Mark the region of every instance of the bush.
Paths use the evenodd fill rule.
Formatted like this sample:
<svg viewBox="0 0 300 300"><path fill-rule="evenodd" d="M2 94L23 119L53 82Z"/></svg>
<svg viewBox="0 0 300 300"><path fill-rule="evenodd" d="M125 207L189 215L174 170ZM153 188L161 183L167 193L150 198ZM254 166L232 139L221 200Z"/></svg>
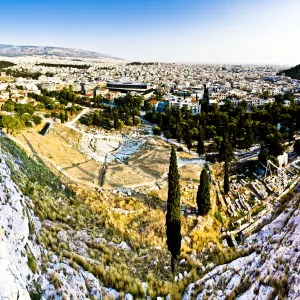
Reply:
<svg viewBox="0 0 300 300"><path fill-rule="evenodd" d="M218 211L216 211L215 213L215 217L222 225L224 221L222 216L220 212Z"/></svg>
<svg viewBox="0 0 300 300"><path fill-rule="evenodd" d="M28 127L32 127L32 125L31 121L27 120L25 122L25 126Z"/></svg>
<svg viewBox="0 0 300 300"><path fill-rule="evenodd" d="M162 132L160 127L154 127L153 129L153 133L156 135L160 135L161 133Z"/></svg>
<svg viewBox="0 0 300 300"><path fill-rule="evenodd" d="M50 280L57 290L61 285L61 282L58 274L54 271L55 272L51 273L50 278Z"/></svg>
<svg viewBox="0 0 300 300"><path fill-rule="evenodd" d="M207 148L207 152L210 153L214 153L218 151L218 148L216 143L211 143L213 144L209 144Z"/></svg>
<svg viewBox="0 0 300 300"><path fill-rule="evenodd" d="M43 294L42 291L41 287L38 283L34 282L32 286L31 285L29 289L30 291L29 290L30 299L33 300L38 300L42 299Z"/></svg>
<svg viewBox="0 0 300 300"><path fill-rule="evenodd" d="M58 116L59 115L55 112L51 112L51 117L53 118L57 118Z"/></svg>
<svg viewBox="0 0 300 300"><path fill-rule="evenodd" d="M40 125L42 120L43 119L39 116L33 116L33 118L32 118L34 123L36 124L34 125Z"/></svg>
<svg viewBox="0 0 300 300"><path fill-rule="evenodd" d="M27 252L28 265L30 269L33 273L35 273L37 269L36 261L34 256L28 253Z"/></svg>

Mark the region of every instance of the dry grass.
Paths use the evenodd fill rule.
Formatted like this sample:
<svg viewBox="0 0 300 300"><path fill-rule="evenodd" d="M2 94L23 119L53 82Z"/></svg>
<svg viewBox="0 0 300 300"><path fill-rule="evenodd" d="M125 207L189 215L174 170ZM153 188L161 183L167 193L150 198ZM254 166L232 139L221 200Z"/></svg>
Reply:
<svg viewBox="0 0 300 300"><path fill-rule="evenodd" d="M167 188L137 197L130 197L118 196L108 191L99 192L83 189L79 186L73 189L74 194L71 196L60 190L60 184L56 183L56 187L46 188L55 177L51 177L39 169L41 179L46 176L48 181L41 183L38 177L34 177L31 183L28 179L23 179L18 182L25 193L32 198L36 215L42 220L55 222L50 227L43 226L42 234L38 239L40 244L58 255L62 253L60 259L68 259L71 266L75 269L83 268L98 277L103 284L134 295L140 298L142 294L141 282L146 281L149 287L148 294L153 297L172 295L172 299L180 299L188 283L196 281L202 274L200 270L190 258L191 251L195 250L199 258L208 261L199 255L213 244L217 246L209 258L211 262L220 263L234 257L223 253L218 238L219 223L213 222L213 214L204 219L194 216L186 217L182 216L182 235L191 239L190 243L182 242L182 253L179 259L186 258L186 265L177 265L177 273L186 271L191 274L183 280L175 284L174 277L166 267L169 267L170 257L166 244L165 229L165 223L166 197L161 195L166 192ZM104 243L100 245L93 242L87 244L87 257L70 252L68 243L62 242L58 237L58 233L61 229L78 231L83 229L93 238L103 235L107 242L119 243L124 240L133 250L127 252ZM187 180L192 179L197 185L200 171L199 167L190 165L182 168L183 186L190 184ZM125 166L117 176L129 177L135 175L127 173L132 166ZM27 133L28 137L33 139L31 143L36 143L37 149L44 149L34 137L34 133ZM192 197L192 189L187 196L183 193L182 199L183 203L193 203L185 197ZM128 214L111 209L118 208L133 212ZM43 266L47 267L48 259L44 257ZM66 143L61 137L59 143ZM153 260L158 260L157 265L153 264ZM27 160L25 163L32 169ZM65 155L70 156L70 152L61 156ZM49 147L53 147L52 143Z"/></svg>
<svg viewBox="0 0 300 300"><path fill-rule="evenodd" d="M45 157L51 160L57 165L64 169L69 175L75 178L80 179L84 182L87 181L98 184L99 171L102 165L92 160L88 160L84 155L77 150L77 144L80 137L78 133L65 127L62 129L60 124L55 124L55 130L51 130L50 133L45 136L40 135L38 130L36 128L22 131L23 132L15 137L28 148L31 149L31 154L36 154L42 157ZM53 166L46 161L45 162L49 167L53 168Z"/></svg>

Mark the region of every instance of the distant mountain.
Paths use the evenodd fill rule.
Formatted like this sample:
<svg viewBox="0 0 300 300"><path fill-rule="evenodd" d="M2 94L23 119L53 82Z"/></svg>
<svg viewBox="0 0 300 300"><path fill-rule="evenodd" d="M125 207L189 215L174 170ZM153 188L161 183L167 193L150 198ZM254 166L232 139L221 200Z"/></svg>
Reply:
<svg viewBox="0 0 300 300"><path fill-rule="evenodd" d="M116 58L110 56L110 55L89 51L79 49L67 48L58 47L38 46L19 46L0 44L0 56L31 56L35 55L42 56L44 55L49 56L68 57L83 58L107 58L120 59Z"/></svg>
<svg viewBox="0 0 300 300"><path fill-rule="evenodd" d="M279 72L278 75L282 75L280 74L285 73L285 75L291 77L291 78L300 80L300 64L298 65L296 65L296 66L289 69L285 70Z"/></svg>

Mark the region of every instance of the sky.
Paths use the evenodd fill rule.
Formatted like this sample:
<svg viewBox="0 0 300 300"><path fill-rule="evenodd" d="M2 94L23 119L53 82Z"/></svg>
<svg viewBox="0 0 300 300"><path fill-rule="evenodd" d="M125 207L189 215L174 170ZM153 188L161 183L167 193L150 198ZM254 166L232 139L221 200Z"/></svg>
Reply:
<svg viewBox="0 0 300 300"><path fill-rule="evenodd" d="M89 0L82 1L76 0L38 0L0 0L0 44L54 46L84 49L103 53L133 61L147 61L201 63L229 63L294 65L300 63L300 0L141 0L119 0L99 1Z"/></svg>

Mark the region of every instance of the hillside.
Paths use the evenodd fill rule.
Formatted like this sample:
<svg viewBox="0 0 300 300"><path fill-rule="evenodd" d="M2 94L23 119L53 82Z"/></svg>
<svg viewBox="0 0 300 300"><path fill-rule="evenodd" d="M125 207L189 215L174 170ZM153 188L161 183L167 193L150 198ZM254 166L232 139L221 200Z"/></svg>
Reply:
<svg viewBox="0 0 300 300"><path fill-rule="evenodd" d="M272 299L278 295L278 299L300 299L298 268L299 254L299 194L290 193L282 197L276 205L277 209L264 217L264 227L246 239L243 244L232 250L218 249L222 246L217 243L214 247L210 246L216 242L213 231L197 233L204 224L203 218L199 217L195 232L190 224L184 224L184 228L189 228L190 236L186 236L183 247L193 244L192 249L182 257L174 280L167 267L169 258L163 247L159 246L164 244L160 228L163 213L150 207L144 207L142 202L130 197L116 196L108 192L95 193L90 190L78 192L78 187L72 186L68 188L48 169L37 155L34 160L8 139L1 137L0 172L0 272L3 276L0 282L0 298L19 299L59 299L144 299L150 295L152 300L161 295L165 299L195 299L254 299ZM197 256L196 249L201 245L208 250ZM147 231L145 236L140 240L141 228ZM155 228L148 228L151 220L156 224Z"/></svg>
<svg viewBox="0 0 300 300"><path fill-rule="evenodd" d="M40 56L46 55L47 56L70 57L79 58L110 58L119 59L110 56L110 55L85 50L69 48L56 47L42 46L18 46L12 45L0 44L0 56L31 56L35 55Z"/></svg>
<svg viewBox="0 0 300 300"><path fill-rule="evenodd" d="M195 283L189 285L183 298L185 300L196 299L241 299L245 300L254 299L299 299L300 295L299 261L300 257L299 238L300 227L299 218L300 214L299 203L299 195L292 199L288 195L281 200L280 206L284 207L283 211L276 216L267 215L266 219L269 224L265 225L259 232L255 233L246 239L243 244L236 249L239 251L245 251L246 255L235 260L230 263L217 266Z"/></svg>
<svg viewBox="0 0 300 300"><path fill-rule="evenodd" d="M300 80L300 64L298 65L296 65L296 66L286 70L284 70L278 73L278 75L282 75L280 74L285 73L285 75L291 77L291 78Z"/></svg>
<svg viewBox="0 0 300 300"><path fill-rule="evenodd" d="M5 68L11 67L15 65L14 63L7 61L0 61L0 70L4 69Z"/></svg>

